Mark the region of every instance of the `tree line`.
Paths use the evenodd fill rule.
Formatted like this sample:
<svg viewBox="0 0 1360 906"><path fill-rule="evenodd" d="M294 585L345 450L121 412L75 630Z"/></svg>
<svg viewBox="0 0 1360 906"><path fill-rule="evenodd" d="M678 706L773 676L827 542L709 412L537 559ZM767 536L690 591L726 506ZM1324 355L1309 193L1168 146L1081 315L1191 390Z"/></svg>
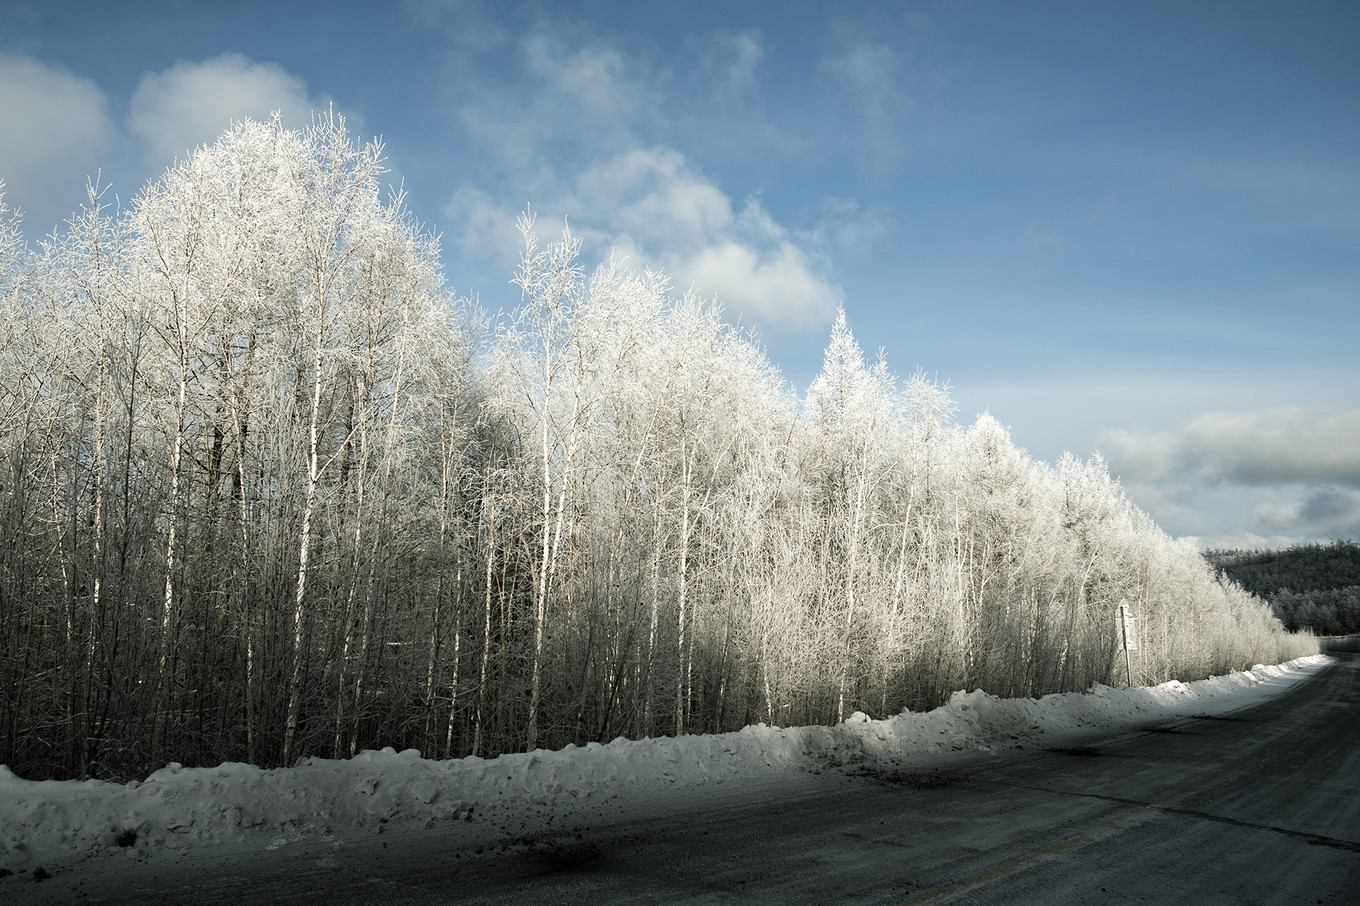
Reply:
<svg viewBox="0 0 1360 906"><path fill-rule="evenodd" d="M1194 678L1315 651L1312 639L1289 636L1264 603L1216 574L1193 548L1171 539L1129 502L1100 459L1032 460L989 415L959 425L946 387L917 373L903 380L863 353L840 316L818 377L802 398L785 383L752 337L725 323L717 306L612 260L588 273L570 232L544 244L526 214L517 309L492 318L445 289L434 240L382 186L382 147L357 142L329 115L300 131L246 120L170 169L119 211L97 186L65 228L31 250L0 201L0 759L24 777L135 777L166 762L283 764L392 744L450 758L627 737L727 730L760 721L787 726L932 707L961 687L1029 697L1114 681L1117 605L1129 603L1140 622L1135 681Z"/></svg>
<svg viewBox="0 0 1360 906"><path fill-rule="evenodd" d="M1268 602L1288 630L1308 630L1318 635L1335 636L1360 633L1360 545L1352 541L1335 540L1328 544L1306 544L1279 551L1212 551L1207 556L1210 562L1230 579Z"/></svg>

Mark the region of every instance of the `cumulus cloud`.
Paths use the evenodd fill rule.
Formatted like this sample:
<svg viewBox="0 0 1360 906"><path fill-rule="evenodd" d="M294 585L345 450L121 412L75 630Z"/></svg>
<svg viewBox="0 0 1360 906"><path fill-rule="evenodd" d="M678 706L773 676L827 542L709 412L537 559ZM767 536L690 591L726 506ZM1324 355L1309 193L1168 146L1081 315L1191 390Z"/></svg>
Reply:
<svg viewBox="0 0 1360 906"><path fill-rule="evenodd" d="M1184 519L1170 519L1185 531L1196 533L1198 528L1186 507L1172 506L1182 501L1195 508L1210 506L1223 512L1235 512L1245 534L1263 538L1320 539L1360 535L1360 410L1322 403L1305 406L1264 408L1235 412L1210 412L1191 419L1175 431L1108 431L1101 435L1100 444L1113 470L1159 519L1180 515Z"/></svg>
<svg viewBox="0 0 1360 906"><path fill-rule="evenodd" d="M1107 429L1098 435L1098 446L1112 468L1125 480L1142 481L1152 481L1168 478L1173 473L1181 447L1179 435L1173 432L1136 429Z"/></svg>
<svg viewBox="0 0 1360 906"><path fill-rule="evenodd" d="M1101 434L1100 447L1123 474L1136 479L1156 479L1173 475L1192 476L1198 482L1261 485L1288 482L1325 481L1360 487L1360 410L1319 403L1307 406L1266 408L1237 412L1215 412L1198 416L1176 432L1112 431Z"/></svg>
<svg viewBox="0 0 1360 906"><path fill-rule="evenodd" d="M730 309L749 315L762 324L779 325L781 318L789 328L808 329L822 325L835 306L836 290L814 274L802 251L788 242L762 253L739 243L730 241L722 244L706 246L690 259L678 261L673 270L685 277L703 294L716 296Z"/></svg>
<svg viewBox="0 0 1360 906"><path fill-rule="evenodd" d="M145 74L130 100L128 130L145 143L148 157L160 165L182 157L200 145L215 140L235 120L244 118L267 119L275 109L283 112L285 122L295 126L308 123L313 109L327 106L325 100L310 98L304 81L273 63L259 63L234 52L198 63L181 61L163 72Z"/></svg>
<svg viewBox="0 0 1360 906"><path fill-rule="evenodd" d="M842 297L839 289L823 276L820 264L794 233L778 224L755 198L736 211L729 196L691 166L685 156L671 147L635 148L581 175L574 195L585 204L605 202L598 211L612 245L635 260L635 264L665 269L677 286L718 298L731 313L750 322L796 330L820 328L830 321Z"/></svg>
<svg viewBox="0 0 1360 906"><path fill-rule="evenodd" d="M470 134L506 166L531 174L535 183L574 149L617 149L633 143L632 124L642 114L646 93L640 82L627 76L627 62L619 52L607 46L569 46L556 36L535 33L522 40L518 53L533 90L526 98L521 86L480 87L460 111L460 118Z"/></svg>
<svg viewBox="0 0 1360 906"><path fill-rule="evenodd" d="M450 234L469 255L506 231L488 229L494 214L510 226L527 202L554 219L566 217L593 255L614 250L634 267L664 269L675 286L719 299L731 315L747 323L791 329L820 329L829 324L842 295L831 279L815 231L800 232L779 225L754 197L739 204L673 143L644 140L640 135L655 125L653 93L641 66L614 47L596 44L570 45L541 31L524 39L519 52L530 91L520 85L481 90L460 112L466 128L505 175L507 185L490 193L484 185L457 189L445 211L458 226ZM761 54L756 35L728 35L724 65L713 67L720 90L738 90L751 79Z"/></svg>
<svg viewBox="0 0 1360 906"><path fill-rule="evenodd" d="M4 180L7 205L28 211L27 223L43 233L83 201L85 182L98 168L101 156L117 141L117 130L110 116L108 100L96 83L60 68L48 67L28 57L0 53L0 144L0 180Z"/></svg>
<svg viewBox="0 0 1360 906"><path fill-rule="evenodd" d="M572 117L585 116L587 124L625 121L635 114L641 102L642 86L627 78L625 61L620 53L607 46L574 47L569 48L556 38L537 33L524 41L524 54L529 72L540 79L547 90L541 100L544 106L556 106L565 102L567 110L562 111Z"/></svg>
<svg viewBox="0 0 1360 906"><path fill-rule="evenodd" d="M264 119L279 109L290 126L308 124L313 111L329 106L329 100L310 96L303 81L276 64L256 62L233 52L198 63L181 61L165 71L144 74L128 102L128 117L121 124L112 117L110 100L96 82L24 56L0 53L0 180L4 180L7 205L25 210L26 232L45 233L85 202L85 184L104 167L103 183L110 183L110 171L130 180L121 190L134 190L148 170L153 173L202 144L215 140L234 120L246 117ZM363 125L350 116L350 130L360 133Z"/></svg>
<svg viewBox="0 0 1360 906"><path fill-rule="evenodd" d="M666 147L634 147L584 169L575 176L572 191L576 201L584 205L598 204L607 217L612 231L624 234L646 246L662 242L678 247L691 247L711 241L712 237L729 228L733 220L733 208L729 197L690 166L685 156L675 149Z"/></svg>
<svg viewBox="0 0 1360 906"><path fill-rule="evenodd" d="M1316 525L1340 527L1360 522L1360 493L1346 489L1333 487L1324 487L1311 490L1293 500L1263 502L1254 509L1253 514L1258 523L1267 529L1284 530Z"/></svg>
<svg viewBox="0 0 1360 906"><path fill-rule="evenodd" d="M497 274L508 275L518 262L522 246L522 239L516 227L519 212L512 204L502 204L487 191L472 185L464 185L456 189L444 206L447 227L444 236L445 240L460 248L465 255Z"/></svg>

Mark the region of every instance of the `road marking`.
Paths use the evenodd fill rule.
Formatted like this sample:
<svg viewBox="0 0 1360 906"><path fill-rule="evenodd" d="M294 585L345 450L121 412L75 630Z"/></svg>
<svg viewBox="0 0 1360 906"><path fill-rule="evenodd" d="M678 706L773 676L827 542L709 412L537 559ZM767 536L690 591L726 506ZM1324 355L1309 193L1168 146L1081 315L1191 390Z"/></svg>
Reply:
<svg viewBox="0 0 1360 906"><path fill-rule="evenodd" d="M1188 788L1156 802L1137 806L1104 822L1089 832L1081 833L951 884L900 902L896 906L927 906L943 902L957 895L975 890L999 880L1014 876L1042 862L1051 860L1088 845L1108 839L1148 821L1193 795L1241 772L1242 767L1223 770Z"/></svg>

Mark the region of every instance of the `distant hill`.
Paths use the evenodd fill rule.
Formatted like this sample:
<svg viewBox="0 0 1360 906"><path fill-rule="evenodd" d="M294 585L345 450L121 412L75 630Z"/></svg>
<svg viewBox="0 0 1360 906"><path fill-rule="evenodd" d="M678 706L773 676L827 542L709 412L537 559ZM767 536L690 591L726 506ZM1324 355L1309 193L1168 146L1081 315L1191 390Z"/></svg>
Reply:
<svg viewBox="0 0 1360 906"><path fill-rule="evenodd" d="M1205 556L1213 566L1248 591L1269 602L1288 630L1310 629L1319 635L1340 635L1360 633L1360 543L1339 540L1326 544L1303 545L1280 551L1210 551Z"/></svg>

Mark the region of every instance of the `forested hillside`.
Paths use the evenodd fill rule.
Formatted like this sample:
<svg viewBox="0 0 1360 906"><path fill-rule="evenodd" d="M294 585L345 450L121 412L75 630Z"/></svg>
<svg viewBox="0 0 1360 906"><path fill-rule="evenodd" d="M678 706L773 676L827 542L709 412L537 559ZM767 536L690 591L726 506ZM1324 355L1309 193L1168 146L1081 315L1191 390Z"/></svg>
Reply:
<svg viewBox="0 0 1360 906"><path fill-rule="evenodd" d="M325 117L303 132L245 121L146 187L127 211L110 210L96 189L65 232L30 251L7 215L0 222L0 759L22 776L134 777L166 762L289 764L306 755L345 756L369 746L417 747L430 756L488 754L612 738L818 722L934 706L956 688L1031 696L1114 681L1116 606L1127 601L1140 622L1134 681L1187 680L1316 651L1311 639L1288 636L1263 602L1218 577L1193 547L1173 541L1129 502L1100 460L1033 461L992 417L957 425L946 387L865 359L842 318L834 327L821 376L799 399L750 337L725 324L714 304L672 293L664 277L608 263L587 274L572 236L542 245L526 216L518 309L490 319L444 289L434 241L380 185L380 148L356 144L338 120Z"/></svg>
<svg viewBox="0 0 1360 906"><path fill-rule="evenodd" d="M1271 604L1276 613L1289 629L1306 629L1320 635L1340 635L1360 633L1360 544L1338 540L1326 545L1303 545L1280 551L1219 551L1208 554L1209 561L1234 582Z"/></svg>

